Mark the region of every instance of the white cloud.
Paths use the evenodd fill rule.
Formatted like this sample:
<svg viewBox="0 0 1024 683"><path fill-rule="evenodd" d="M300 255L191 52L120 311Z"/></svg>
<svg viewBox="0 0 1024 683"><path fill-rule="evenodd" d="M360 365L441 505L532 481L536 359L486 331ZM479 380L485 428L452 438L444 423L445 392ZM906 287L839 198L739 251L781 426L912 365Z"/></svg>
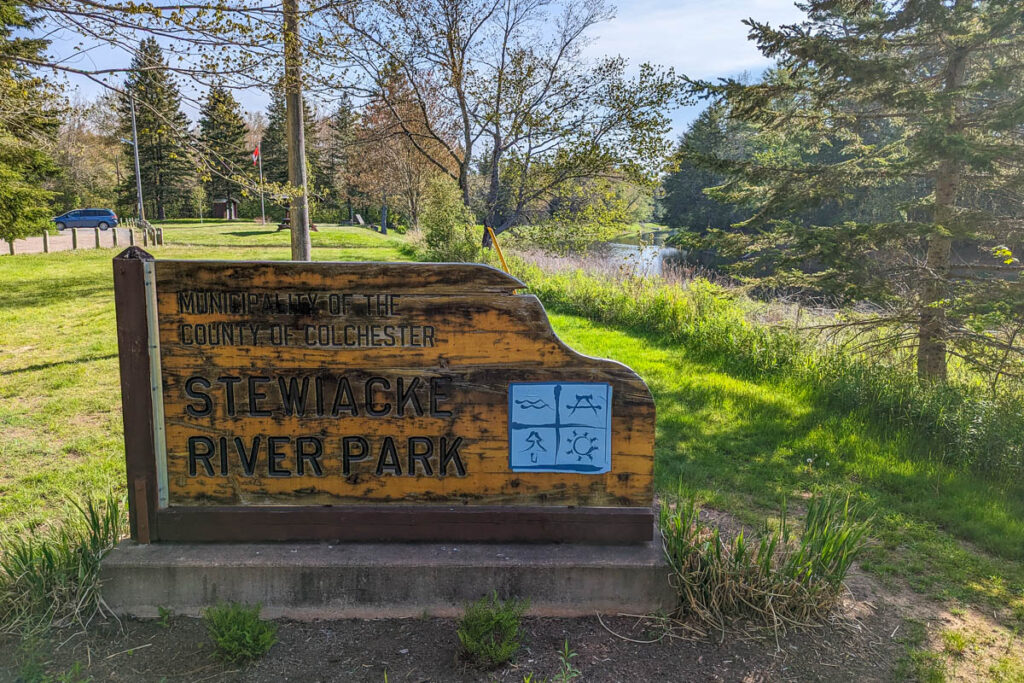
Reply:
<svg viewBox="0 0 1024 683"><path fill-rule="evenodd" d="M803 15L789 0L623 0L618 5L616 18L595 28L597 38L587 51L592 55L622 55L634 64L649 62L673 67L678 71L694 77L710 78L765 68L770 62L761 55L754 44L747 40L747 27L740 22L749 17L777 25L798 20Z"/></svg>
<svg viewBox="0 0 1024 683"><path fill-rule="evenodd" d="M677 72L691 77L709 79L737 75L745 71L756 74L771 64L747 38L748 29L741 21L750 18L775 25L797 22L804 16L791 0L621 0L617 5L616 18L594 29L596 38L586 51L592 57L618 55L625 56L633 66L645 62L676 68ZM677 110L672 117L674 133L679 134L704 106L698 105Z"/></svg>

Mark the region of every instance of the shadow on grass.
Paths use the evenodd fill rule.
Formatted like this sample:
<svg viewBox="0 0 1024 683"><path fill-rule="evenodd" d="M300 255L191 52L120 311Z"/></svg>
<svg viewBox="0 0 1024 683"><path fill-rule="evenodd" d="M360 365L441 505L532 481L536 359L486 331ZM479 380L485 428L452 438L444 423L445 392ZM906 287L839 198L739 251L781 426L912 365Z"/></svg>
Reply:
<svg viewBox="0 0 1024 683"><path fill-rule="evenodd" d="M7 376L27 372L49 369L62 366L83 364L98 361L114 359L118 357L117 353L98 356L93 356L57 361L26 366L9 370L0 370L0 376Z"/></svg>

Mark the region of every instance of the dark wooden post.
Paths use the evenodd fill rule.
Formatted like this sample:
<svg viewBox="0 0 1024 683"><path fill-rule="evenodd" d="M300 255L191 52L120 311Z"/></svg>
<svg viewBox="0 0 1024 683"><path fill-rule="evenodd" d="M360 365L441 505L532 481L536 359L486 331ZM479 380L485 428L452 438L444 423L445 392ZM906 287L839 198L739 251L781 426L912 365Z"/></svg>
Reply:
<svg viewBox="0 0 1024 683"><path fill-rule="evenodd" d="M95 248L101 248L100 229L98 228L94 228L94 232Z"/></svg>
<svg viewBox="0 0 1024 683"><path fill-rule="evenodd" d="M112 230L112 245L117 248L119 241L118 236L118 232L119 228L115 227Z"/></svg>
<svg viewBox="0 0 1024 683"><path fill-rule="evenodd" d="M121 383L130 525L131 537L139 543L147 543L157 539L156 514L158 503L155 436L152 386L150 372L150 340L147 313L148 300L145 284L145 263L154 261L153 256L138 247L130 247L113 259L115 299Z"/></svg>
<svg viewBox="0 0 1024 683"><path fill-rule="evenodd" d="M49 248L49 236L48 231L44 229L43 234L43 253L49 253L50 249Z"/></svg>
<svg viewBox="0 0 1024 683"><path fill-rule="evenodd" d="M72 228L72 250L78 250L78 228Z"/></svg>

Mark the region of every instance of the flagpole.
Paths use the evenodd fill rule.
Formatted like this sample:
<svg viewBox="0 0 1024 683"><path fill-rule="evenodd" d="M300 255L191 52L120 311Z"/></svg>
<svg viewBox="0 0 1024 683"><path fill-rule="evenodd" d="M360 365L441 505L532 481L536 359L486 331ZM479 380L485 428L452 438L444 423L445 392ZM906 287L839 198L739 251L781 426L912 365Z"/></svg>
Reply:
<svg viewBox="0 0 1024 683"><path fill-rule="evenodd" d="M261 142L257 147L257 155L259 167L260 183L261 212L262 218L262 223L266 226L266 221L264 199L264 185L262 163Z"/></svg>

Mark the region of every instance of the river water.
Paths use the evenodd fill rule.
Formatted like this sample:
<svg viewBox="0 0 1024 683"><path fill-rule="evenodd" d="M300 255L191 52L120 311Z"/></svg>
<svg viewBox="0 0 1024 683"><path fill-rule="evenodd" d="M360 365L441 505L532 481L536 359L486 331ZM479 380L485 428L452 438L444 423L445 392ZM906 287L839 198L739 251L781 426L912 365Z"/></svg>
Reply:
<svg viewBox="0 0 1024 683"><path fill-rule="evenodd" d="M633 235L623 235L605 243L601 253L612 263L629 268L638 275L662 275L666 262L680 255L680 250L664 245L667 238L675 232L671 230L656 230Z"/></svg>

